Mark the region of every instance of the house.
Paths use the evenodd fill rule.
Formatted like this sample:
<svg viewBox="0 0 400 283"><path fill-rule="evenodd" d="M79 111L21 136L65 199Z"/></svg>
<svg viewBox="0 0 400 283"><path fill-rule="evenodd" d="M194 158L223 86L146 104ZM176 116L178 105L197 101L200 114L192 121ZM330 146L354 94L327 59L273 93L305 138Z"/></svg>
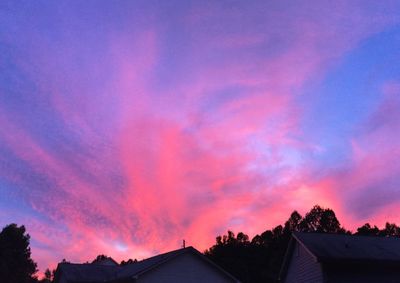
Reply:
<svg viewBox="0 0 400 283"><path fill-rule="evenodd" d="M60 263L57 268L55 276L55 283L126 283L181 282L193 283L202 282L228 283L240 282L231 275L215 264L198 251L192 247L188 247L162 254L140 261L122 266L120 265L99 264L93 263L82 264Z"/></svg>
<svg viewBox="0 0 400 283"><path fill-rule="evenodd" d="M107 257L103 255L104 256L98 256L94 262L91 263L93 263L101 265L114 266L118 266L118 264L115 260L110 257Z"/></svg>
<svg viewBox="0 0 400 283"><path fill-rule="evenodd" d="M338 282L342 283L349 282L379 283L384 282L400 282L400 238L388 237L355 236L351 235L313 233L293 233L283 263L280 275L280 281L287 283L295 282L334 283Z"/></svg>

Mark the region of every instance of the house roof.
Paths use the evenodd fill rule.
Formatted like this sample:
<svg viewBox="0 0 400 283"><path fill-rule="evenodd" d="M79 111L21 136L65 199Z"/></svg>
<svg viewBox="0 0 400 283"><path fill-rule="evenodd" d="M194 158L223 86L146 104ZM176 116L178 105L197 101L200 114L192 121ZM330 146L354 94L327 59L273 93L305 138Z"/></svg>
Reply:
<svg viewBox="0 0 400 283"><path fill-rule="evenodd" d="M170 260L175 257L195 248L189 247L188 248L180 249L169 252L152 257L135 263L125 265L120 271L118 275L119 278L125 278L139 275L165 262Z"/></svg>
<svg viewBox="0 0 400 283"><path fill-rule="evenodd" d="M185 253L191 253L196 255L234 281L239 282L238 280L211 261L198 251L192 247L187 247L162 254L137 262L121 266L114 266L95 264L82 264L60 263L57 268L56 278L55 282L58 282L58 278L62 276L66 278L68 282L80 282L84 283L101 282L117 282L122 279L132 278L137 277L176 257Z"/></svg>
<svg viewBox="0 0 400 283"><path fill-rule="evenodd" d="M83 264L63 263L59 263L57 269L55 277L55 282L58 282L61 276L65 278L69 282L88 282L86 283L95 282L111 281L116 279L121 267L119 266L110 266L98 264Z"/></svg>
<svg viewBox="0 0 400 283"><path fill-rule="evenodd" d="M316 262L320 262L325 264L340 263L344 264L359 263L370 263L379 264L381 263L400 264L400 238L390 237L362 236L339 234L317 233L312 233L294 232L288 246L282 265L279 277L281 281L285 277L296 242L300 245L314 258Z"/></svg>
<svg viewBox="0 0 400 283"><path fill-rule="evenodd" d="M364 262L368 261L375 262L387 262L400 263L400 238L390 237L358 236L353 235L335 234L309 233L303 233L295 232L292 237L298 241L298 242L320 262L344 261L349 262Z"/></svg>

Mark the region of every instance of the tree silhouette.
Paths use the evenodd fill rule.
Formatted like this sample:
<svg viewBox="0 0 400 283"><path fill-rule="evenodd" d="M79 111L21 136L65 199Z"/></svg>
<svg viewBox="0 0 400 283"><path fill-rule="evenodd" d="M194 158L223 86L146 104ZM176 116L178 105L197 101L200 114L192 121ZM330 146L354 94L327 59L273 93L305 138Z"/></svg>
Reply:
<svg viewBox="0 0 400 283"><path fill-rule="evenodd" d="M379 228L377 226L371 227L372 226L368 223L367 223L362 226L358 228L357 229L357 233L356 231L355 235L372 236L379 236L380 232Z"/></svg>
<svg viewBox="0 0 400 283"><path fill-rule="evenodd" d="M385 227L381 232L382 235L383 233L383 236L390 236L399 237L400 235L400 227L393 223L388 223L388 221L385 225Z"/></svg>
<svg viewBox="0 0 400 283"><path fill-rule="evenodd" d="M236 237L232 231L227 231L226 235L216 237L216 244L209 249L205 253L209 258L216 262L227 271L233 274L238 278L246 282L253 282L256 278L253 276L258 276L257 270L259 269L260 258L262 251L250 243L248 235L241 232L238 233Z"/></svg>
<svg viewBox="0 0 400 283"><path fill-rule="evenodd" d="M120 264L121 266L134 263L138 262L137 261L137 259L131 260L133 259L128 259L127 261L123 260L123 262L122 260Z"/></svg>
<svg viewBox="0 0 400 283"><path fill-rule="evenodd" d="M304 232L311 232L334 233L345 233L345 229L341 227L340 223L337 218L333 210L321 208L320 206L316 205L306 214L304 218L300 224L300 230Z"/></svg>
<svg viewBox="0 0 400 283"><path fill-rule="evenodd" d="M47 268L44 273L44 278L39 281L41 283L49 283L53 282L55 271L54 269L52 272L49 268Z"/></svg>
<svg viewBox="0 0 400 283"><path fill-rule="evenodd" d="M293 211L289 218L285 223L284 228L285 232L289 232L298 231L300 230L300 226L303 220L303 218L297 211Z"/></svg>
<svg viewBox="0 0 400 283"><path fill-rule="evenodd" d="M226 234L217 237L214 245L204 252L206 256L243 282L277 282L277 280L283 259L293 232L336 233L343 233L352 234L342 227L333 210L315 205L304 217L294 210L284 224L265 231L251 239L243 232L239 232L236 236L233 231L228 230ZM0 234L0 283L33 283L38 281L34 275L36 271L36 263L32 260L29 245L29 237L23 225L19 227L15 224L11 224L3 228ZM382 229L367 223L357 229L353 235L392 237L400 237L400 227L393 223L387 222ZM48 268L43 279L39 283L51 283L54 279L54 274ZM111 258L101 253L92 263L98 263ZM130 259L120 263L120 265L133 264L138 261ZM62 263L70 263L63 259Z"/></svg>
<svg viewBox="0 0 400 283"><path fill-rule="evenodd" d="M2 283L27 283L34 282L37 278L33 276L37 271L36 267L37 267L36 263L31 258L31 251L29 245L30 235L26 234L26 230L24 226L19 227L15 224L10 224L3 228L0 234L0 279Z"/></svg>
<svg viewBox="0 0 400 283"><path fill-rule="evenodd" d="M98 255L92 262L92 264L100 263L100 264L104 262L105 261L109 260L115 263L115 264L119 264L117 263L111 258L113 257L108 257L107 255L101 254L102 255Z"/></svg>
<svg viewBox="0 0 400 283"><path fill-rule="evenodd" d="M51 269L46 269L45 274L44 272L45 276L45 279L49 280L50 282L52 278L52 274L50 270Z"/></svg>
<svg viewBox="0 0 400 283"><path fill-rule="evenodd" d="M216 243L204 253L211 259L243 282L276 282L286 250L292 233L297 231L306 232L333 233L345 233L346 231L340 224L333 210L329 209L325 209L316 205L303 217L296 211L293 212L283 226L279 225L270 230L265 231L259 235L255 235L250 242L247 235L242 232L238 233L236 237L232 231L228 231L226 235L216 237ZM387 233L395 233L396 227L387 224Z"/></svg>

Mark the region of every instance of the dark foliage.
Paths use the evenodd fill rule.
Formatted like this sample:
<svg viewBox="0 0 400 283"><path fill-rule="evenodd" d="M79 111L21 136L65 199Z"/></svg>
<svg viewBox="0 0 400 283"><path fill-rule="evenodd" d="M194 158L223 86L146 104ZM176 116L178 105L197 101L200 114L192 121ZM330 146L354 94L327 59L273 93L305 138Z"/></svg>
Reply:
<svg viewBox="0 0 400 283"><path fill-rule="evenodd" d="M52 283L54 279L55 274L55 270L52 270L52 271L48 268L47 268L44 273L44 278L43 278L38 282L41 283Z"/></svg>
<svg viewBox="0 0 400 283"><path fill-rule="evenodd" d="M98 263L100 263L106 260L110 260L114 262L115 262L113 258L112 260L112 257L108 257L107 255L101 254L102 255L98 255L92 262L93 264Z"/></svg>
<svg viewBox="0 0 400 283"><path fill-rule="evenodd" d="M385 225L385 228L381 229L381 230L376 226L374 224L373 228L369 223L367 223L362 226L358 228L356 233L354 233L355 235L372 236L378 236L389 237L387 236L396 237L400 237L400 227L393 223L388 223L388 221Z"/></svg>
<svg viewBox="0 0 400 283"><path fill-rule="evenodd" d="M341 233L352 234L341 226L333 210L322 208L316 204L303 218L297 211L293 212L285 223L255 236L250 240L246 233L240 232L236 235L231 231L224 235L216 237L216 242L212 247L205 251L205 255L244 283L261 282L277 282L280 269L292 232ZM4 228L0 234L0 283L50 283L54 281L55 270L46 269L43 279L39 280L34 276L36 272L36 263L30 258L29 237L23 225L19 227L15 224L10 224ZM400 237L400 227L393 223L387 223L382 230L367 223L357 229L354 235L371 236L389 236ZM93 264L110 258L105 255L98 255ZM136 263L136 259L130 259L119 264L122 265ZM64 258L62 263L69 263Z"/></svg>
<svg viewBox="0 0 400 283"><path fill-rule="evenodd" d="M365 224L357 229L356 235L371 236L378 236L380 232L379 228L377 226L371 227L372 226L368 223Z"/></svg>
<svg viewBox="0 0 400 283"><path fill-rule="evenodd" d="M293 212L283 226L279 225L271 230L266 230L262 234L254 236L251 242L246 234L241 232L236 236L231 230L226 235L216 237L216 243L209 249L205 253L208 257L243 282L277 282L280 269L292 232L340 233L352 234L344 229L340 224L333 210L320 207L316 205L303 217L296 211ZM357 229L356 235L381 236L400 236L400 228L394 224L387 223L384 229L380 230L376 226L372 227L368 223Z"/></svg>
<svg viewBox="0 0 400 283"><path fill-rule="evenodd" d="M120 264L121 266L129 264L135 263L139 260L135 259L133 260L131 259L126 260L128 261L122 260Z"/></svg>
<svg viewBox="0 0 400 283"><path fill-rule="evenodd" d="M30 235L26 234L26 230L24 226L19 227L15 224L11 224L5 227L4 227L0 234L0 278L2 283L28 283L36 281L34 275L37 271L35 262L31 258L31 251L29 245Z"/></svg>
<svg viewBox="0 0 400 283"><path fill-rule="evenodd" d="M309 211L301 221L299 226L299 230L305 232L311 232L332 233L345 233L346 231L341 226L333 210L321 208L320 206L316 205Z"/></svg>

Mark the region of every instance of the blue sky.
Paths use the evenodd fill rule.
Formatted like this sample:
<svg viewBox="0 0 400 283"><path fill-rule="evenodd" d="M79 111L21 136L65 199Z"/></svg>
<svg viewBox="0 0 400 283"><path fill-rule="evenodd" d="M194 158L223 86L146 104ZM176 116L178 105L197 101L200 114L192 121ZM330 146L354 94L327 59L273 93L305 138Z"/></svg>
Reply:
<svg viewBox="0 0 400 283"><path fill-rule="evenodd" d="M400 105L400 1L394 1L250 1L117 1L66 1L50 2L8 1L0 5L0 225L16 222L25 225L32 237L32 250L41 270L53 266L63 258L77 262L90 260L100 253L111 255L118 260L143 257L178 247L183 239L201 250L207 248L218 234L230 229L254 235L283 222L294 209L303 213L316 204L332 207L346 227L352 229L369 221L381 226L386 221L398 222L400 137L399 133Z"/></svg>

